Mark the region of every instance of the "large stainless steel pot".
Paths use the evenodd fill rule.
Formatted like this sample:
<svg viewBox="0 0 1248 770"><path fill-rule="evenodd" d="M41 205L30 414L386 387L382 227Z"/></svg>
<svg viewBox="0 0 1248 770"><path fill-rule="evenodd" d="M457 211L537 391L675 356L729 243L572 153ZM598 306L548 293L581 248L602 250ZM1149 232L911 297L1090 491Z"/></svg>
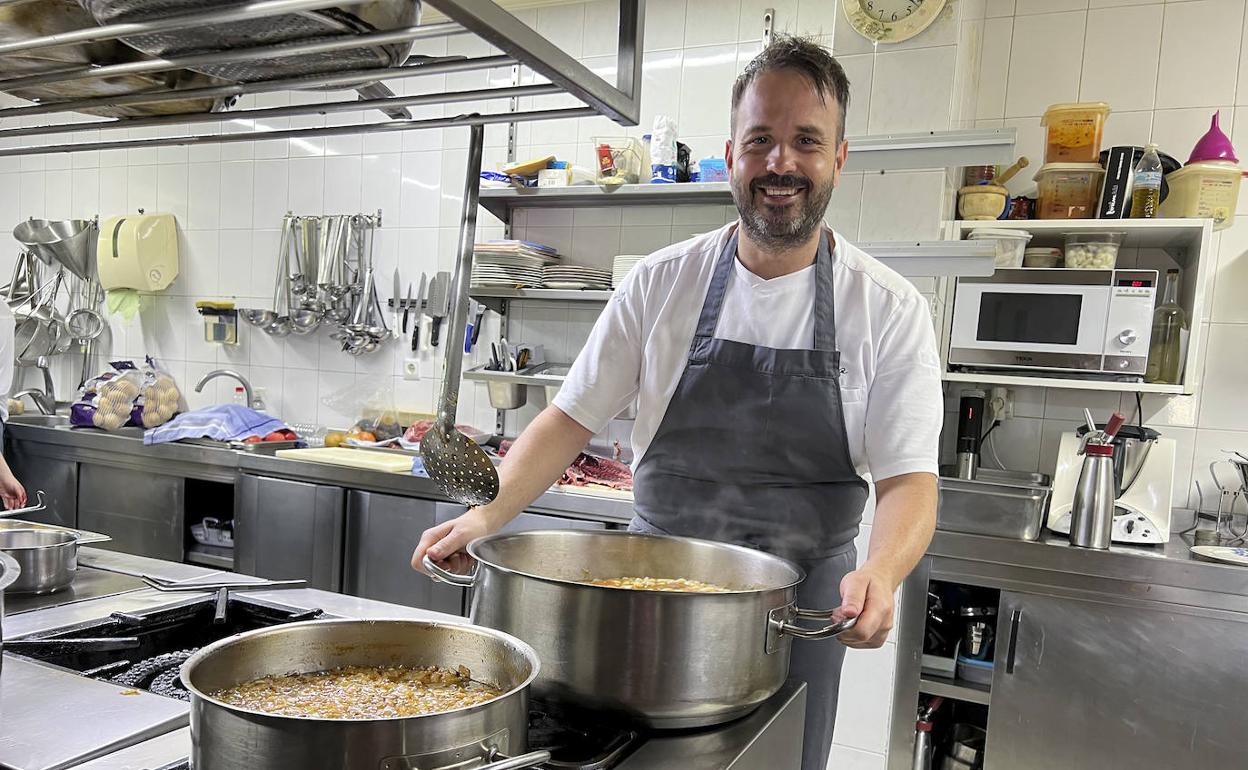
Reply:
<svg viewBox="0 0 1248 770"><path fill-rule="evenodd" d="M260 629L230 637L203 648L183 665L181 679L191 695L192 766L199 770L342 768L346 770L429 770L454 767L506 770L534 766L550 758L544 751L527 754L528 691L541 666L532 647L503 633L466 624L403 620L319 620ZM416 717L357 720L340 720L275 716L227 705L208 694L261 676L315 672L350 665L378 666L409 665L468 666L474 678L502 688L503 696L478 706Z"/></svg>
<svg viewBox="0 0 1248 770"><path fill-rule="evenodd" d="M21 569L21 576L9 586L8 590L15 593L27 593L42 594L54 592L70 585L76 572L79 540L73 533L55 530L32 529L0 529L0 552L4 552L17 561Z"/></svg>
<svg viewBox="0 0 1248 770"><path fill-rule="evenodd" d="M427 559L424 566L438 579L472 589L471 618L475 623L504 631L533 645L542 661L542 670L534 685L534 696L592 709L615 711L656 728L684 728L722 723L749 712L777 691L787 679L792 638L827 639L853 626L853 621L829 622L815 629L796 625L799 619L833 620L832 611L801 610L795 606L796 589L805 577L804 571L789 561L754 550L710 541L624 532L553 530L494 535L472 541L467 551L479 563L471 576L451 574ZM588 585L585 580L627 576L695 579L731 588L730 593L679 593L628 590Z"/></svg>
<svg viewBox="0 0 1248 770"><path fill-rule="evenodd" d="M20 565L11 557L0 550L0 652L2 652L3 646L4 591L20 577L21 571ZM0 661L4 657L0 655Z"/></svg>

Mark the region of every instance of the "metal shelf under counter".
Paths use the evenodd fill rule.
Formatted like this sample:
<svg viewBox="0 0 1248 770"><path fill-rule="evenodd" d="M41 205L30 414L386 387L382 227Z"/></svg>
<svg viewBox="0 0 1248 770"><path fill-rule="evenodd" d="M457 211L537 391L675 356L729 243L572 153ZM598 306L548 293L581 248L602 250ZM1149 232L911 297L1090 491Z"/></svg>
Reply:
<svg viewBox="0 0 1248 770"><path fill-rule="evenodd" d="M985 705L990 705L991 689L989 685L924 673L919 679L919 692L951 699Z"/></svg>

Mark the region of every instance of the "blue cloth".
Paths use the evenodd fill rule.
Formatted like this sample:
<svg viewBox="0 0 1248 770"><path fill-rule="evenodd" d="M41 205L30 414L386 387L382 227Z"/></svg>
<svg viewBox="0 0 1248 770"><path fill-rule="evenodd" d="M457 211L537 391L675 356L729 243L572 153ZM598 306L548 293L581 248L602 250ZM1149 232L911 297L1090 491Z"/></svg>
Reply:
<svg viewBox="0 0 1248 770"><path fill-rule="evenodd" d="M225 404L205 408L181 414L166 424L144 431L144 444L149 445L173 442L186 438L208 438L223 441L241 440L253 436L264 436L275 431L286 429L286 425L273 417L238 404Z"/></svg>

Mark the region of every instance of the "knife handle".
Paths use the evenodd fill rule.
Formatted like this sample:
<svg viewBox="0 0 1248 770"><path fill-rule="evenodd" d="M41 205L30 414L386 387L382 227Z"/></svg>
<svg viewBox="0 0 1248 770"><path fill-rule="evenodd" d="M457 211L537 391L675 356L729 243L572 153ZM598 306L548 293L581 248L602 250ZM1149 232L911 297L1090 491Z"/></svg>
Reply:
<svg viewBox="0 0 1248 770"><path fill-rule="evenodd" d="M474 323L472 326L472 331L470 339L470 349L477 344L483 324L483 314L478 314Z"/></svg>
<svg viewBox="0 0 1248 770"><path fill-rule="evenodd" d="M443 318L439 317L434 317L433 319L430 342L433 347L437 347L439 344L440 330Z"/></svg>
<svg viewBox="0 0 1248 770"><path fill-rule="evenodd" d="M418 317L413 325L413 329L411 343L411 352L416 354L419 350L419 344L421 323L421 319Z"/></svg>

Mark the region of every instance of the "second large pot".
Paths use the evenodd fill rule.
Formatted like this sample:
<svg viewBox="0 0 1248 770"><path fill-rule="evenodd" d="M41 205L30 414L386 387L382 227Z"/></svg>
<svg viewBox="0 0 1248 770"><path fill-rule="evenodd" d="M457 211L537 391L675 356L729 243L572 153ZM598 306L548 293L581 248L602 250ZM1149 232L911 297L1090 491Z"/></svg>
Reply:
<svg viewBox="0 0 1248 770"><path fill-rule="evenodd" d="M531 767L549 759L548 752L526 754L529 686L539 669L538 657L528 645L493 630L458 624L410 620L314 620L259 629L224 639L200 650L183 665L180 678L191 695L192 766L199 770L340 768L344 770L396 770L473 767L483 770L514 770ZM469 667L475 679L498 686L504 694L488 702L451 711L408 717L365 719L326 719L273 715L229 705L212 696L213 692L264 676L322 671L348 665Z"/></svg>
<svg viewBox="0 0 1248 770"><path fill-rule="evenodd" d="M0 552L4 552L17 561L21 568L20 577L8 587L9 592L42 594L54 592L70 585L76 573L79 538L74 533L57 530L33 529L0 529Z"/></svg>
<svg viewBox="0 0 1248 770"><path fill-rule="evenodd" d="M535 697L592 709L616 712L656 728L687 728L721 723L746 714L776 692L787 679L792 638L827 639L851 627L854 621L832 622L831 609L819 611L796 608L796 591L806 574L793 563L755 550L703 540L623 532L554 530L492 535L472 542L467 550L479 563L471 577L449 573L426 559L425 566L436 578L472 589L472 622L512 634L534 646L543 664L534 686ZM728 587L729 593L679 593L629 590L588 585L587 579L629 577L688 578ZM799 618L827 621L816 629L796 625Z"/></svg>

